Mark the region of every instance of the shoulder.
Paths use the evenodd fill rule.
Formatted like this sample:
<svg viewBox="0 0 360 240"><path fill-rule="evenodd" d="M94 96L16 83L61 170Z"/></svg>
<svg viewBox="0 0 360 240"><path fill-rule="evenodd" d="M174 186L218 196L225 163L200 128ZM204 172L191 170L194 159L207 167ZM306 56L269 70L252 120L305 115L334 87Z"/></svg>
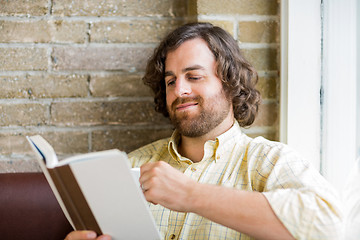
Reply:
<svg viewBox="0 0 360 240"><path fill-rule="evenodd" d="M250 138L247 142L247 149L248 153L253 154L255 154L259 156L262 155L276 159L280 158L281 157L288 157L290 156L295 157L299 157L299 154L293 149L287 145L283 143L266 139L263 137L258 137L254 138Z"/></svg>
<svg viewBox="0 0 360 240"><path fill-rule="evenodd" d="M313 173L314 167L309 163L308 159L306 159L300 154L295 150L286 144L280 142L272 141L266 139L262 137L257 137L253 139L249 138L246 145L246 159L249 165L250 166L264 177L268 179L272 173L277 175L278 178L280 176L277 174L285 174L287 179L291 175L301 175L305 171L309 170Z"/></svg>
<svg viewBox="0 0 360 240"><path fill-rule="evenodd" d="M129 153L128 156L130 161L133 166L134 167L138 167L147 162L154 161L155 158L160 159L162 155L168 152L168 146L169 138L164 138L151 143L144 146Z"/></svg>

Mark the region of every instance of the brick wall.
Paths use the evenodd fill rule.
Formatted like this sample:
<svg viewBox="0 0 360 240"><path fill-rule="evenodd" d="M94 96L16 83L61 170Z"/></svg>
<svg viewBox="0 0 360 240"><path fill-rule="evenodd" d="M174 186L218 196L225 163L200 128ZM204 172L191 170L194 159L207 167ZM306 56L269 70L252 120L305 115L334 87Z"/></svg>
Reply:
<svg viewBox="0 0 360 240"><path fill-rule="evenodd" d="M173 130L169 121L153 110L153 99L148 89L143 86L140 79L144 71L146 61L155 46L166 33L184 23L191 21L209 21L230 31L238 41L244 53L259 71L260 77L259 87L264 98L258 119L253 127L244 130L251 136L264 135L271 139L278 139L278 53L279 49L278 16L278 2L274 0L228 0L224 1L212 0L116 0L86 0L82 1L60 0L0 0L0 172L27 171L40 171L25 138L26 135L41 134L50 142L61 157L73 154L114 148L118 148L127 152L154 140L169 136Z"/></svg>

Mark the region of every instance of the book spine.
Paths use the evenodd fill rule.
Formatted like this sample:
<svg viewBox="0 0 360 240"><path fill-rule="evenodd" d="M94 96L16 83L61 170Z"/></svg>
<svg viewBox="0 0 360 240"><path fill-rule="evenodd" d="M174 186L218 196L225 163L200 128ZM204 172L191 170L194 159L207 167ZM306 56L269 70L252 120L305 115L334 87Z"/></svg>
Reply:
<svg viewBox="0 0 360 240"><path fill-rule="evenodd" d="M99 235L103 234L102 233L101 229L96 220L73 174L69 165L65 165L63 166L51 169L47 169L57 189L68 212L73 222L74 226L76 230L91 230L95 231Z"/></svg>

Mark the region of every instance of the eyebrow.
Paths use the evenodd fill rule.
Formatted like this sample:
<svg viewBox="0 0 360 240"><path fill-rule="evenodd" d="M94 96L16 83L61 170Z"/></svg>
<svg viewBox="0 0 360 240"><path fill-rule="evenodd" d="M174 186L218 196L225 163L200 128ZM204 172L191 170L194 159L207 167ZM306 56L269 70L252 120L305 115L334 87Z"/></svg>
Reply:
<svg viewBox="0 0 360 240"><path fill-rule="evenodd" d="M183 69L182 72L185 73L189 71L198 70L204 70L205 68L203 66L199 65L195 64L197 65L190 66ZM170 76L174 76L174 73L171 71L166 71L164 74L165 77Z"/></svg>

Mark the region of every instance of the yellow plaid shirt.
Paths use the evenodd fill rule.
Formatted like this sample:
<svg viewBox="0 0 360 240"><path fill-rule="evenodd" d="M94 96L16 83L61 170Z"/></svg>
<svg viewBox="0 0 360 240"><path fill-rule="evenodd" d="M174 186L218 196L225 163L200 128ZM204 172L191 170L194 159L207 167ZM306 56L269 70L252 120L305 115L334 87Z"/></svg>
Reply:
<svg viewBox="0 0 360 240"><path fill-rule="evenodd" d="M177 150L177 143L180 137L175 130L171 138L160 140L145 146L129 154L132 167L138 167L147 162L165 161L191 178L201 183L214 184L241 190L262 192L268 200L272 208L280 220L296 239L339 239L342 227L340 206L337 195L327 181L313 168L286 145L276 142L269 141L261 137L251 138L242 133L239 125L236 120L234 126L226 132L218 137L213 141L207 141L204 146L204 156L201 162L195 163L179 154ZM253 239L246 235L213 222L194 213L184 213L172 211L161 206L149 204L157 225L164 239Z"/></svg>

